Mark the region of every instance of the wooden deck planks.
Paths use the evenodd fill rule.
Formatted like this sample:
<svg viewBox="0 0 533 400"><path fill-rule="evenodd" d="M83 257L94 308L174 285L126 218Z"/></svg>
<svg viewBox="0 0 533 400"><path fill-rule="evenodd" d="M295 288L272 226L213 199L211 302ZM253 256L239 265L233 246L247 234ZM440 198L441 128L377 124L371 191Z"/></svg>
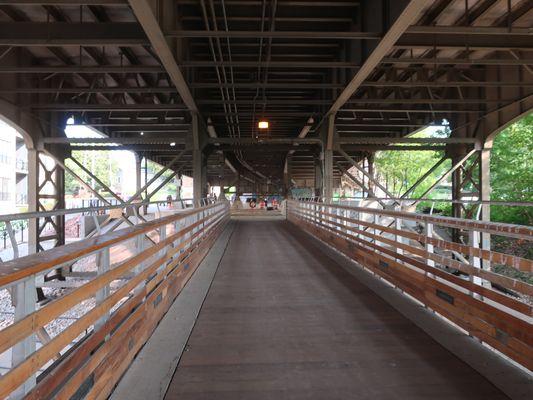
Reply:
<svg viewBox="0 0 533 400"><path fill-rule="evenodd" d="M181 360L168 390L166 399L424 399L502 399L507 398L484 378L438 344L426 334L307 241L303 233L285 221L236 221L237 225Z"/></svg>

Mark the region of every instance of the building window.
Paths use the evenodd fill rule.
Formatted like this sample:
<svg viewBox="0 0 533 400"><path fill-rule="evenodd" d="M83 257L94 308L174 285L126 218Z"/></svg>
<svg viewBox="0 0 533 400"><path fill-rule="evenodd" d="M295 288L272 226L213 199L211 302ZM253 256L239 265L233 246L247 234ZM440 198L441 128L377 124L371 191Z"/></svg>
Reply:
<svg viewBox="0 0 533 400"><path fill-rule="evenodd" d="M9 201L10 199L10 192L9 188L10 180L11 179L7 178L0 177L0 201Z"/></svg>
<svg viewBox="0 0 533 400"><path fill-rule="evenodd" d="M0 152L0 164L9 164L10 162L10 158L8 154L3 152Z"/></svg>

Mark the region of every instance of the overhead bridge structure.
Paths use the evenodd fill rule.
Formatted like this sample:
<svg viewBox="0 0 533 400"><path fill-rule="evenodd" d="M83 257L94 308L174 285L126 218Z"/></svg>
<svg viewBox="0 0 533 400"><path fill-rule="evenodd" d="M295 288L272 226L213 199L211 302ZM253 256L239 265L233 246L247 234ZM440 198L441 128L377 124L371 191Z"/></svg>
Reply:
<svg viewBox="0 0 533 400"><path fill-rule="evenodd" d="M490 222L492 205L532 207L532 203L505 203L491 200L490 164L492 144L498 133L533 110L533 2L523 0L0 0L0 118L21 133L28 150L28 212L0 216L13 252L0 263L0 292L8 304L0 313L0 398L58 399L348 399L529 399L533 397L532 259L491 248L492 237L531 247L532 227ZM439 151L443 157L398 197L374 174L374 154L379 151ZM129 150L136 155L136 193L130 197L114 191L75 156L75 150ZM447 180L451 180L451 216L415 213L416 206ZM278 211L245 210L222 195L229 187L237 194L276 195L283 199ZM193 197L160 203L155 196L171 179L184 176L193 177ZM65 177L76 179L99 203L80 209L65 208ZM83 240L66 241L66 220L78 214L95 224ZM66 137L67 122L97 131L97 137ZM28 244L19 249L14 231L17 221L28 221ZM450 167L420 196L413 198L415 190L445 164ZM163 168L142 183L141 160L155 161ZM335 196L345 182L360 189L363 197L339 199ZM414 134L430 127L446 131L445 135L422 137ZM210 194L217 185L223 193L218 199Z"/></svg>

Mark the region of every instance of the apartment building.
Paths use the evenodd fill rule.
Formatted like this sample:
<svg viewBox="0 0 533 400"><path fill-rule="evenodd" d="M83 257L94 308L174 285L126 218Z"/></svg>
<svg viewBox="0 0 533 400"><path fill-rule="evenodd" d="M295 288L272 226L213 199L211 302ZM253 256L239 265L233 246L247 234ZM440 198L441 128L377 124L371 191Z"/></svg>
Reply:
<svg viewBox="0 0 533 400"><path fill-rule="evenodd" d="M28 204L27 196L28 176L27 150L22 136L13 128L0 120L0 214L7 214L26 211Z"/></svg>

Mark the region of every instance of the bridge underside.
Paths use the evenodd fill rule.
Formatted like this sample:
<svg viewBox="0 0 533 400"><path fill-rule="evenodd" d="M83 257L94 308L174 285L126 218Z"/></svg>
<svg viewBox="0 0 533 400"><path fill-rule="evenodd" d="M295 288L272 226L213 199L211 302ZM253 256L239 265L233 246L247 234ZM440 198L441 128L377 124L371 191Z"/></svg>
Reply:
<svg viewBox="0 0 533 400"><path fill-rule="evenodd" d="M490 151L494 135L533 107L530 30L533 12L529 0L456 0L295 1L135 0L1 0L0 5L0 115L23 131L30 151L28 208L32 211L44 211L43 202L53 201L56 209L63 208L65 159L72 158L72 150L95 150L95 141L65 138L64 127L69 117L108 136L97 140L100 150L126 149L162 165L176 175L194 176L194 198L204 198L210 186L236 187L237 192L288 193L294 188L306 188L325 198L333 197L346 170L359 163L371 178L349 183L367 193L373 192L373 162L375 151L385 150L431 150L444 151L444 157L453 161L453 200L474 195L479 200L490 201L489 170ZM37 226L30 227L33 251L42 250L42 241L64 244L64 220L54 217L52 234L42 239ZM439 125L444 120L449 121L450 137L412 143L409 135L430 124ZM53 155L58 165L51 171L42 170L39 159L44 155ZM480 173L473 174L462 167L470 154ZM453 207L454 217L471 216L457 202ZM261 118L270 121L270 128L262 132L257 127ZM463 189L467 180L475 181L476 191ZM44 193L43 179L55 193ZM482 209L482 220L490 220L488 209ZM137 168L140 183L140 162Z"/></svg>
<svg viewBox="0 0 533 400"><path fill-rule="evenodd" d="M485 378L438 343L325 253L307 234L285 220L267 221L240 220L234 222L235 227L167 392L165 399L273 399L343 399L356 397L360 399L423 399L427 398L452 399L503 399L507 397ZM130 387L128 391L132 396L137 390ZM145 365L144 372L151 366Z"/></svg>
<svg viewBox="0 0 533 400"><path fill-rule="evenodd" d="M15 242L11 221L28 220L28 257L1 263L0 284L11 291L15 322L0 332L0 353L12 351L9 374L0 375L0 397L43 399L47 396L106 398L157 326L230 217L229 204L210 195L213 185L254 194L258 199L273 194L289 199L294 192L303 201L288 200L290 220L437 312L475 338L531 370L533 366L533 336L531 328L533 286L514 274L533 274L533 261L491 249L491 235L528 241L533 237L532 228L491 222L490 160L493 140L499 132L533 110L532 0L0 0L0 115L23 134L27 149L27 214L4 218L10 239ZM309 243L305 235L284 221L238 222L170 388L168 398L334 398L503 398L494 385L447 351ZM106 232L94 230L90 239L66 245L65 185L69 176L105 207L90 212L108 212ZM441 158L402 193L393 193L373 166L377 151L437 151ZM126 150L136 153L135 194L122 194L75 157L80 150ZM148 204L174 177L179 188L183 174L193 178L193 200L167 217L151 221L133 204ZM41 307L34 300L47 300L40 287L68 280L73 264L97 252L86 284ZM411 209L449 180L452 218L410 214ZM52 340L46 325L89 297L94 297L96 306ZM343 181L372 202L346 208L331 201L343 192ZM112 268L116 241L135 240L135 255L122 262L119 272ZM67 138L65 128L69 120L100 132L99 138ZM447 137L413 137L419 130L448 123ZM449 166L422 195L414 193L445 164ZM148 179L148 160L164 167ZM87 336L71 353L68 347L84 330ZM498 264L511 268L511 277L494 271ZM38 375L47 362L55 362L47 374ZM268 120L270 128L259 131L259 120ZM122 296L129 301L114 311ZM115 280L124 286L111 292Z"/></svg>

